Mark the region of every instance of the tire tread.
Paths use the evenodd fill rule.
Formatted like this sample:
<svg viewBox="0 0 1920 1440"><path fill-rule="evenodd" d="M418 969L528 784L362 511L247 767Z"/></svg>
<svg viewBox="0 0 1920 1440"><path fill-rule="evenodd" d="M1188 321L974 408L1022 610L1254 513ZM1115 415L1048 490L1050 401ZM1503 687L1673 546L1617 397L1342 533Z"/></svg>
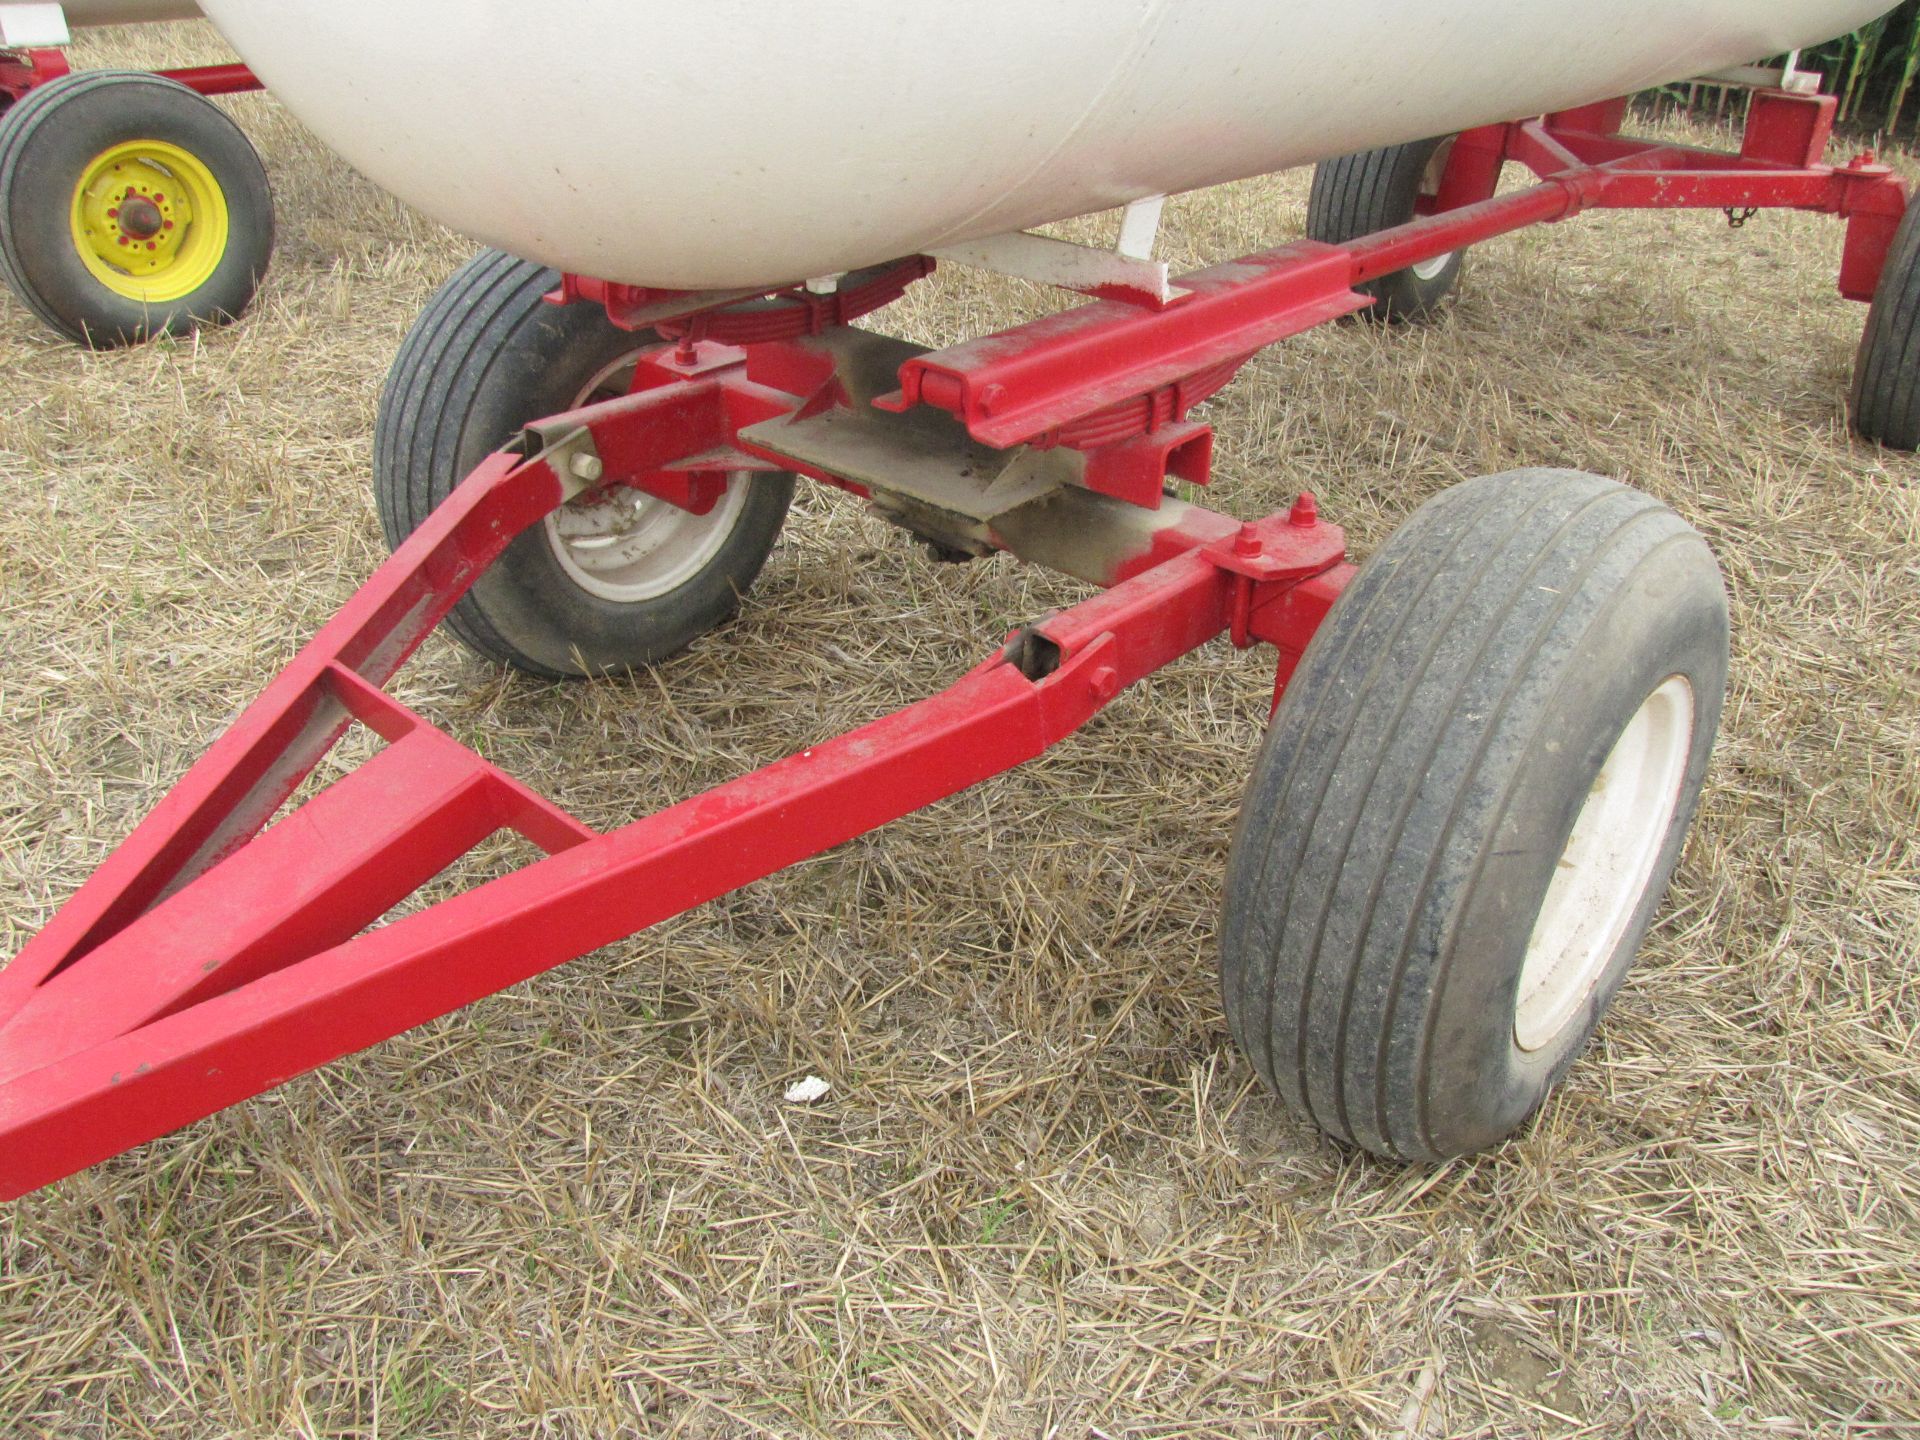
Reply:
<svg viewBox="0 0 1920 1440"><path fill-rule="evenodd" d="M392 367L376 427L374 468L377 506L388 547L396 547L434 509L436 480L457 465L456 453L491 365L503 354L505 334L526 317L530 291L535 303L558 283L557 272L499 251L486 249L464 264L433 298L404 341ZM462 598L442 623L473 650L500 663L517 664L522 658L469 595Z"/></svg>
<svg viewBox="0 0 1920 1440"><path fill-rule="evenodd" d="M1223 998L1236 1039L1263 1080L1322 1129L1380 1155L1427 1161L1456 1151L1435 1131L1421 1077L1429 1072L1439 1007L1426 1001L1445 990L1454 955L1424 932L1451 884L1472 885L1486 858L1448 838L1469 832L1471 807L1490 825L1512 804L1515 769L1489 767L1492 748L1532 734L1544 681L1531 656L1563 652L1613 602L1603 580L1635 573L1657 549L1679 541L1705 555L1697 536L1663 504L1612 482L1565 472L1524 471L1470 482L1429 503L1351 583L1291 681L1248 789L1233 847L1222 930Z"/></svg>
<svg viewBox="0 0 1920 1440"><path fill-rule="evenodd" d="M1330 244L1344 244L1413 220L1420 183L1443 137L1353 153L1320 163L1315 169L1308 199L1306 234L1309 239ZM1432 319L1457 280L1464 256L1456 255L1454 263L1441 275L1425 282L1408 269L1359 284L1356 289L1375 298L1376 303L1356 316L1394 322L1418 322Z"/></svg>
<svg viewBox="0 0 1920 1440"><path fill-rule="evenodd" d="M1920 203L1910 205L1897 231L1868 313L1859 349L1851 398L1853 428L1864 438L1900 450L1920 449Z"/></svg>

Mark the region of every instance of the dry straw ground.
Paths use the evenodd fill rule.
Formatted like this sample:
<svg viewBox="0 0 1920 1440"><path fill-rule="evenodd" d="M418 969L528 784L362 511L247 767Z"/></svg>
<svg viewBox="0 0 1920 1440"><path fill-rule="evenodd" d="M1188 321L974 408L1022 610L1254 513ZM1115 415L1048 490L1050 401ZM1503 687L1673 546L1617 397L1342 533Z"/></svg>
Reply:
<svg viewBox="0 0 1920 1440"><path fill-rule="evenodd" d="M1485 246L1448 321L1419 334L1330 327L1261 357L1212 410L1223 446L1216 501L1255 514L1311 485L1365 553L1425 496L1470 474L1541 462L1619 475L1677 505L1715 544L1735 603L1735 685L1710 793L1665 916L1592 1053L1536 1123L1498 1153L1436 1169L1396 1169L1335 1148L1277 1108L1229 1046L1214 990L1214 934L1226 840L1263 718L1267 666L1220 647L1162 674L1045 760L628 942L295 1083L0 1211L0 1431L9 1436L1009 1436L1920 1434L1920 979L1916 979L1920 504L1915 461L1851 442L1840 418L1861 313L1832 294L1840 229L1818 217L1600 216ZM13 953L381 554L366 481L376 393L406 325L467 247L361 182L266 100L234 103L270 163L284 217L276 269L247 323L197 340L93 357L52 341L18 305L0 305L0 950ZM550 686L499 673L437 638L405 676L405 696L594 822L611 823L936 689L1069 589L1000 561L941 568L840 497L807 496L741 621L633 684ZM1303 174L1178 201L1170 238L1182 256L1221 256L1298 233ZM924 342L974 333L1037 300L954 273L880 320ZM193 34L90 44L88 61L219 46ZM813 1108L783 1107L781 1088L811 1070L834 1084Z"/></svg>

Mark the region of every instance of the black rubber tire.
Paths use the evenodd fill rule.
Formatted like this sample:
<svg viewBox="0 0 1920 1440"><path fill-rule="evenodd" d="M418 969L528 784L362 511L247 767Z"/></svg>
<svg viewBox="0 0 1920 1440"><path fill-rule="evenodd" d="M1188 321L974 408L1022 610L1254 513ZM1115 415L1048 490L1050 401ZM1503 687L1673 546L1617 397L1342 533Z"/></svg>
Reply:
<svg viewBox="0 0 1920 1440"><path fill-rule="evenodd" d="M1469 481L1431 500L1377 552L1330 611L1285 692L1247 788L1230 859L1222 931L1223 1005L1235 1038L1267 1085L1327 1132L1389 1159L1432 1161L1486 1147L1518 1128L1572 1065L1631 962L1672 874L1700 793L1725 694L1728 636L1726 597L1705 541L1666 506L1612 481L1567 471L1527 470ZM1601 954L1589 986L1572 986L1564 1025L1522 1050L1516 1035L1521 961L1582 805L1626 724L1663 682L1679 674L1692 685L1692 722L1671 813L1643 890L1628 889L1618 945L1588 929Z"/></svg>
<svg viewBox="0 0 1920 1440"><path fill-rule="evenodd" d="M104 70L69 75L36 88L0 121L0 277L44 322L66 337L98 350L141 342L162 334L183 334L198 326L224 324L246 311L267 268L274 241L273 203L265 169L247 137L218 106L175 81L144 72ZM91 162L110 146L134 140L162 140L188 151L206 166L224 194L230 220L226 246L213 273L192 292L158 306L116 294L87 268L75 244L70 217L75 191Z"/></svg>
<svg viewBox="0 0 1920 1440"><path fill-rule="evenodd" d="M557 272L491 249L464 264L437 292L413 326L393 363L380 401L375 440L375 497L387 542L395 547L485 458L533 420L575 407L594 375L657 339L616 328L597 305L551 306L542 297L560 284ZM541 524L520 535L452 610L447 623L454 634L480 655L547 678L567 678L622 673L663 660L734 614L778 538L794 490L792 475L755 474L735 525L711 560L684 583L654 599L622 603L590 593L566 574Z"/></svg>
<svg viewBox="0 0 1920 1440"><path fill-rule="evenodd" d="M1451 137L1435 138L1342 156L1316 165L1308 204L1307 233L1310 239L1338 245L1412 221L1417 216L1417 204L1435 157ZM1431 320L1455 286L1465 263L1465 250L1452 252L1438 272L1424 278L1407 268L1355 287L1377 301L1356 316L1387 322L1416 323Z"/></svg>
<svg viewBox="0 0 1920 1440"><path fill-rule="evenodd" d="M1864 438L1898 450L1920 450L1920 203L1910 204L1898 228L1869 309L1856 361L1851 400L1851 416L1854 430Z"/></svg>

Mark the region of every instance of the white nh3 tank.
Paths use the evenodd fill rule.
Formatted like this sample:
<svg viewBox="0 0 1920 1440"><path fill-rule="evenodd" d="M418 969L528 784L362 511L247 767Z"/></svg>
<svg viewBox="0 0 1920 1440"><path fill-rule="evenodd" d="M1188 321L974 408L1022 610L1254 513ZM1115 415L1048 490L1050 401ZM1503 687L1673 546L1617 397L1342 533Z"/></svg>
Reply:
<svg viewBox="0 0 1920 1440"><path fill-rule="evenodd" d="M1889 0L965 0L936 4L873 0L540 0L202 0L202 7L276 96L370 178L448 225L504 250L603 279L698 289L782 283L1369 148L1607 98L1815 43L1874 18Z"/></svg>

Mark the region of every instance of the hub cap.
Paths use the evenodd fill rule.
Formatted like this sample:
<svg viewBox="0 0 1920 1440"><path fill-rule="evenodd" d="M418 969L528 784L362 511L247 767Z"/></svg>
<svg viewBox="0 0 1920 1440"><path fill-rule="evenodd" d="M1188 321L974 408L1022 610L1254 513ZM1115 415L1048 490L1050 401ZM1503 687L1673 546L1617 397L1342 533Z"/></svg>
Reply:
<svg viewBox="0 0 1920 1440"><path fill-rule="evenodd" d="M74 190L69 223L76 252L93 277L115 294L140 304L168 305L191 294L213 277L227 248L231 220L224 192L208 167L185 149L160 140L139 140L120 143L100 153L85 168Z"/></svg>
<svg viewBox="0 0 1920 1440"><path fill-rule="evenodd" d="M1678 808L1693 737L1694 707L1690 682L1676 674L1654 689L1624 728L1602 766L1577 817L1532 932L1520 974L1514 1023L1515 1044L1527 1052L1545 1048L1579 1022L1643 899Z"/></svg>
<svg viewBox="0 0 1920 1440"><path fill-rule="evenodd" d="M712 560L731 533L749 493L746 473L730 475L727 489L707 515L696 515L655 497L621 485L580 497L551 513L545 521L547 535L560 564L574 582L600 598L624 604L657 599L690 580Z"/></svg>

